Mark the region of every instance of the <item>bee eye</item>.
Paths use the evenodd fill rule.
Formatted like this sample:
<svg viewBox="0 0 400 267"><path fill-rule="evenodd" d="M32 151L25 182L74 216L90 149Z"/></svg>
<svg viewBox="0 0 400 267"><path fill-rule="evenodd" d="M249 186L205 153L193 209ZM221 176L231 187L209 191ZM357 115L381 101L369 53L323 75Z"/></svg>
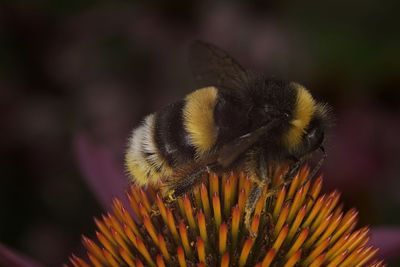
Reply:
<svg viewBox="0 0 400 267"><path fill-rule="evenodd" d="M313 151L319 147L323 141L324 137L324 133L321 128L314 127L307 131L307 132L305 137L309 151Z"/></svg>
<svg viewBox="0 0 400 267"><path fill-rule="evenodd" d="M314 127L313 129L307 132L307 138L309 139L313 139L315 137L316 133L316 129Z"/></svg>

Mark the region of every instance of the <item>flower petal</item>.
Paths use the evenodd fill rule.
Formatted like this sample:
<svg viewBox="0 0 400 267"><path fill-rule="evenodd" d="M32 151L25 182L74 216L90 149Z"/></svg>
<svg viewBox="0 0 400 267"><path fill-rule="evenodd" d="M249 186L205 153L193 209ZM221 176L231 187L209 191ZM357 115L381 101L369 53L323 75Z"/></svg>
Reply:
<svg viewBox="0 0 400 267"><path fill-rule="evenodd" d="M128 180L123 173L123 167L118 165L110 152L103 147L95 145L86 135L81 133L76 135L74 142L75 153L80 167L84 177L90 188L95 194L97 198L104 208L108 209L110 206L114 197L119 197L122 201L127 203L124 192L127 188L128 184Z"/></svg>
<svg viewBox="0 0 400 267"><path fill-rule="evenodd" d="M374 228L372 231L371 239L370 243L376 247L380 249L378 253L380 258L388 259L396 257L400 257L400 227L380 227L378 228Z"/></svg>
<svg viewBox="0 0 400 267"><path fill-rule="evenodd" d="M26 256L12 250L4 245L0 243L0 264L1 266L10 267L42 267L42 265L31 259Z"/></svg>

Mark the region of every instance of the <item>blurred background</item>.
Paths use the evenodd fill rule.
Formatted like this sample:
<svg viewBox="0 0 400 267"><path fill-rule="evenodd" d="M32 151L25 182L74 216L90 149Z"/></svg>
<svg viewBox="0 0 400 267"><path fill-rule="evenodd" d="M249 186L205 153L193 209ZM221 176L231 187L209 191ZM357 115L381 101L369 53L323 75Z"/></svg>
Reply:
<svg viewBox="0 0 400 267"><path fill-rule="evenodd" d="M94 0L24 1L1 1L0 10L0 242L26 254L47 266L59 266L72 252L79 253L81 233L92 236L94 227L93 218L106 210L112 196L120 194L127 183L123 168L123 153L129 134L145 115L182 97L191 90L185 52L193 39L200 39L214 43L228 51L246 67L275 76L297 81L309 88L318 99L328 102L333 108L336 119L328 148L329 157L325 164L325 190L337 189L342 192L346 208L355 207L360 211L361 223L378 229L400 227L400 106L400 51L400 36L397 21L400 8L398 1L302 1L195 1L98 1ZM400 262L394 257L390 263Z"/></svg>

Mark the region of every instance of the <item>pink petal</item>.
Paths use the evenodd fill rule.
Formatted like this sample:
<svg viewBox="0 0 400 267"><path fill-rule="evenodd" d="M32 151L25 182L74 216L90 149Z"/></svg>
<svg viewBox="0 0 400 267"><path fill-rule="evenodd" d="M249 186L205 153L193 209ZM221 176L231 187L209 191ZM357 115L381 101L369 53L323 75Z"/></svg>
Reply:
<svg viewBox="0 0 400 267"><path fill-rule="evenodd" d="M386 260L391 258L400 257L400 227L381 227L372 229L371 239L370 244L378 248L379 248L378 257Z"/></svg>
<svg viewBox="0 0 400 267"><path fill-rule="evenodd" d="M123 171L123 166L118 166L116 160L108 150L91 142L89 138L84 134L78 134L74 141L75 153L77 157L79 165L84 177L90 188L94 193L100 203L107 209L111 206L112 200L115 197L119 197L126 205L126 198L124 193L128 186L128 180Z"/></svg>
<svg viewBox="0 0 400 267"><path fill-rule="evenodd" d="M0 243L0 266L9 267L42 267L42 265L24 255L22 255L12 250L4 245Z"/></svg>

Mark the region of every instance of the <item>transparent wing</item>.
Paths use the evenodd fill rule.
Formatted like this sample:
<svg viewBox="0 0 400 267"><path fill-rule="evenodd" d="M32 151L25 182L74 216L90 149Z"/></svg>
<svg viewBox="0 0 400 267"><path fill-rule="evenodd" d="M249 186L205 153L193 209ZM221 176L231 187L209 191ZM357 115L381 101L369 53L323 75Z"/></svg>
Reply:
<svg viewBox="0 0 400 267"><path fill-rule="evenodd" d="M262 138L266 136L272 128L276 126L277 120L274 120L259 128L254 131L244 135L223 146L219 152L217 162L223 167L228 167L233 163L244 153L252 146Z"/></svg>
<svg viewBox="0 0 400 267"><path fill-rule="evenodd" d="M247 71L233 58L225 51L211 44L200 41L195 41L192 45L189 52L189 63L193 73L196 84L202 87L209 86L216 86L233 89L240 89L248 83L249 75Z"/></svg>

